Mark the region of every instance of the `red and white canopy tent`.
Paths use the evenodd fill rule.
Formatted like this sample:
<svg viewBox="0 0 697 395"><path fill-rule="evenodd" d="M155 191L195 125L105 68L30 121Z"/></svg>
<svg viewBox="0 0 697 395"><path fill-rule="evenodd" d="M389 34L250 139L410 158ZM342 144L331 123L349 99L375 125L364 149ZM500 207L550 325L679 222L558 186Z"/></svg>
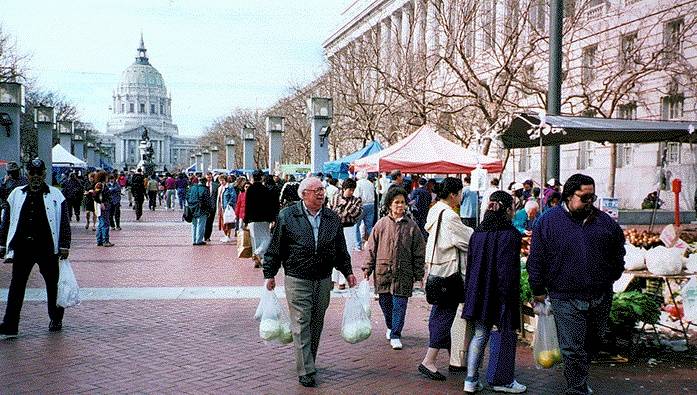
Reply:
<svg viewBox="0 0 697 395"><path fill-rule="evenodd" d="M440 136L434 127L429 125L424 125L403 140L375 154L356 160L353 164L356 171L379 172L388 172L396 169L406 173L448 174L460 174L469 173L479 165L490 173L495 172L500 172L502 168L502 161L485 156L465 148Z"/></svg>

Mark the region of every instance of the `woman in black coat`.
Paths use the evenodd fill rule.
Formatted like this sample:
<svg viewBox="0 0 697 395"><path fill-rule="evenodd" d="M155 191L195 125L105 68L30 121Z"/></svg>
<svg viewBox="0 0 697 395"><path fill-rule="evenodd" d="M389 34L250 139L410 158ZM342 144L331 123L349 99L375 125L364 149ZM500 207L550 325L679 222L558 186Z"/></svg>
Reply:
<svg viewBox="0 0 697 395"><path fill-rule="evenodd" d="M513 210L513 197L504 191L497 191L492 194L482 222L471 236L465 283L465 298L463 312L463 317L474 326L474 335L469 345L467 357L467 375L464 386L465 392L475 392L482 389L483 385L479 380L479 368L482 362L484 350L491 334L492 340L487 376L488 383L496 391L515 393L525 392L527 387L514 380L514 367L516 348L516 331L519 327L520 289L520 263L521 235L512 224ZM497 332L491 332L493 325L497 328Z"/></svg>

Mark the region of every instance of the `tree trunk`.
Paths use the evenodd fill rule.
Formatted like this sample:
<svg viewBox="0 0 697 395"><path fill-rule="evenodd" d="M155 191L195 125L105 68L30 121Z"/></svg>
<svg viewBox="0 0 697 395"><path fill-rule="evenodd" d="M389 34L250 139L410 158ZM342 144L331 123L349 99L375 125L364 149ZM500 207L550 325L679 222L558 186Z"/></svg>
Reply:
<svg viewBox="0 0 697 395"><path fill-rule="evenodd" d="M482 151L482 155L486 156L488 155L491 144L491 138L489 137L485 137L483 143L481 153Z"/></svg>
<svg viewBox="0 0 697 395"><path fill-rule="evenodd" d="M617 148L616 144L611 144L610 149L610 165L608 182L608 186L607 190L609 197L615 197L615 184L617 164Z"/></svg>

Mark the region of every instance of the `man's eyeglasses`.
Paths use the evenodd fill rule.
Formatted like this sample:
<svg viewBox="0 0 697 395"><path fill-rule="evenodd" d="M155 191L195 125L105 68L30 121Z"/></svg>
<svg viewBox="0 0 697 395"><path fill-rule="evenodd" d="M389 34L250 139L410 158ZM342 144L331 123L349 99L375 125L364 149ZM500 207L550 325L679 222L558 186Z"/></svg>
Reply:
<svg viewBox="0 0 697 395"><path fill-rule="evenodd" d="M581 195L575 194L583 203L592 203L596 201L597 200L597 196L594 194L585 194Z"/></svg>
<svg viewBox="0 0 697 395"><path fill-rule="evenodd" d="M311 192L315 194L321 194L325 193L326 189L323 187L319 187L315 189L306 189L306 191Z"/></svg>

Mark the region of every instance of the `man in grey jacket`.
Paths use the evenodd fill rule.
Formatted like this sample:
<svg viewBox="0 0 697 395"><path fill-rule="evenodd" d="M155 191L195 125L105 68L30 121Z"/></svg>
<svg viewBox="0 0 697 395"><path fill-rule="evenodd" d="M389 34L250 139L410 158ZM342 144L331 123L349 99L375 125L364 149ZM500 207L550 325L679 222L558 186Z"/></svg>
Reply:
<svg viewBox="0 0 697 395"><path fill-rule="evenodd" d="M345 276L350 287L356 286L356 279L352 272L350 256L347 250L341 220L333 211L323 206L325 198L325 190L319 178L309 177L301 182L298 191L302 201L282 210L274 230L271 243L264 256L263 270L267 289L271 290L275 288L275 277L282 265L285 273L284 281L291 321L291 327L296 353L296 366L300 384L306 387L315 387L315 363L326 311L329 302L332 285L330 277L333 268L337 269Z"/></svg>
<svg viewBox="0 0 697 395"><path fill-rule="evenodd" d="M26 168L29 174L27 186L17 188L9 195L7 217L0 227L0 256L4 255L9 259L13 259L12 276L5 315L0 328L0 339L14 338L18 336L18 326L27 282L34 264L38 264L46 285L47 300L50 319L49 332L61 331L64 309L56 304L59 268L58 259L64 259L68 257L71 239L70 222L65 198L58 189L48 185L44 182L46 171L45 163L38 158L31 161Z"/></svg>

